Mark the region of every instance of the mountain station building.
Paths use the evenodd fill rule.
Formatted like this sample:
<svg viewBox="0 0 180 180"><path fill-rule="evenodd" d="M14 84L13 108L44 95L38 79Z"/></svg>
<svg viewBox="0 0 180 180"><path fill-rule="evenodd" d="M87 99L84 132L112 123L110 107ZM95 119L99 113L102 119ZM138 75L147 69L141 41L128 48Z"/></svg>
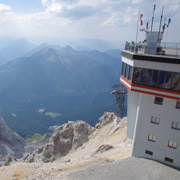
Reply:
<svg viewBox="0 0 180 180"><path fill-rule="evenodd" d="M146 31L146 38L144 43L135 44L126 43L125 50L122 50L122 67L120 81L128 90L128 129L127 136L133 140L132 152L132 156L152 159L180 169L180 44L174 43L161 43L163 33Z"/></svg>

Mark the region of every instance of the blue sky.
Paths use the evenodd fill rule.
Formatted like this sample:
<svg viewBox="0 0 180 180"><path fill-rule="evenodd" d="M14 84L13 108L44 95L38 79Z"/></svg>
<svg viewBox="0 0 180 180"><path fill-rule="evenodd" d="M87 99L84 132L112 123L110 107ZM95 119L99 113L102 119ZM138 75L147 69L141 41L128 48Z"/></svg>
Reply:
<svg viewBox="0 0 180 180"><path fill-rule="evenodd" d="M154 25L154 30L158 30L159 23L162 7L164 4L164 18L166 15L166 19L171 18L172 20L168 30L168 41L175 42L180 42L180 0L114 0L0 0L0 21L1 25L0 32L0 36L7 36L31 38L36 37L79 39L83 38L88 39L101 39L109 41L130 41L135 40L136 32L138 8L143 14L143 20L145 25L147 21L151 22L153 5L156 4L155 18ZM139 40L143 40L145 35L144 32L139 32Z"/></svg>

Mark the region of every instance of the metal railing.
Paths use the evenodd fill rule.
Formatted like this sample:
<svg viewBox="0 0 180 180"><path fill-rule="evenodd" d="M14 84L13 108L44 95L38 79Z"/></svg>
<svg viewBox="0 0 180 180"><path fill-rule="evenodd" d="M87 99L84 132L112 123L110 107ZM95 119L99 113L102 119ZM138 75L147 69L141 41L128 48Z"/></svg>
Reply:
<svg viewBox="0 0 180 180"><path fill-rule="evenodd" d="M147 46L147 44L145 43L137 43L139 44L130 43L126 42L125 46L125 50L139 54L150 54L168 56L173 56L177 58L180 58L180 43L173 43L165 42L161 42L161 46L159 47Z"/></svg>

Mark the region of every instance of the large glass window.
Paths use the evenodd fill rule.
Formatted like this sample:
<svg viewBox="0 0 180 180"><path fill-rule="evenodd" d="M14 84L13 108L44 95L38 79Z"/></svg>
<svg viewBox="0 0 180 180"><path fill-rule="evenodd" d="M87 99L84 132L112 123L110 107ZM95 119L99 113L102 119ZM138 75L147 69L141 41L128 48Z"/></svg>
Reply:
<svg viewBox="0 0 180 180"><path fill-rule="evenodd" d="M126 64L125 73L124 77L127 79L128 76L129 66L130 65Z"/></svg>
<svg viewBox="0 0 180 180"><path fill-rule="evenodd" d="M159 88L163 88L165 79L166 73L165 71L160 71L159 73L159 77L158 86Z"/></svg>
<svg viewBox="0 0 180 180"><path fill-rule="evenodd" d="M146 76L146 78L145 85L150 86L151 86L152 72L152 70L151 69L147 69Z"/></svg>
<svg viewBox="0 0 180 180"><path fill-rule="evenodd" d="M144 85L145 81L146 73L146 69L141 69L140 72L140 76L139 83L140 85Z"/></svg>
<svg viewBox="0 0 180 180"><path fill-rule="evenodd" d="M179 90L180 88L179 87L180 83L179 85L180 81L180 73L173 73L173 77L172 75L173 79L172 77L171 88L173 90Z"/></svg>
<svg viewBox="0 0 180 180"><path fill-rule="evenodd" d="M156 87L157 87L157 84L159 72L158 70L153 70L152 81L152 82L151 86Z"/></svg>
<svg viewBox="0 0 180 180"><path fill-rule="evenodd" d="M129 66L129 71L128 80L132 80L132 76L133 70L132 66Z"/></svg>
<svg viewBox="0 0 180 180"><path fill-rule="evenodd" d="M139 68L134 68L134 74L133 79L133 83L138 84L139 84L140 74L141 69Z"/></svg>
<svg viewBox="0 0 180 180"><path fill-rule="evenodd" d="M122 62L122 66L121 75L124 75L124 72L125 64L126 63Z"/></svg>
<svg viewBox="0 0 180 180"><path fill-rule="evenodd" d="M171 87L172 75L174 74L171 72L166 72L166 77L164 85L165 90L166 89L170 89Z"/></svg>

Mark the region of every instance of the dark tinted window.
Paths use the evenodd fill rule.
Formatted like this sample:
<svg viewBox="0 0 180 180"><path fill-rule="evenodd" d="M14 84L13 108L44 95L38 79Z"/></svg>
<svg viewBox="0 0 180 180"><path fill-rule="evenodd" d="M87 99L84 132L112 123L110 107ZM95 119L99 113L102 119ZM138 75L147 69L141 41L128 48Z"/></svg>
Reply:
<svg viewBox="0 0 180 180"><path fill-rule="evenodd" d="M145 81L146 70L145 69L141 69L140 72L140 76L139 83L140 85L144 85Z"/></svg>
<svg viewBox="0 0 180 180"><path fill-rule="evenodd" d="M159 76L158 86L159 88L163 88L164 84L165 77L166 73L165 71L160 71Z"/></svg>
<svg viewBox="0 0 180 180"><path fill-rule="evenodd" d="M170 89L171 85L172 77L173 73L171 72L167 72L165 81L164 86L165 89Z"/></svg>
<svg viewBox="0 0 180 180"><path fill-rule="evenodd" d="M180 73L173 73L173 76L171 77L173 77L171 85L171 89L179 91L178 90L180 89L179 85L180 87Z"/></svg>
<svg viewBox="0 0 180 180"><path fill-rule="evenodd" d="M122 66L121 75L124 75L124 72L125 64L126 63L122 62Z"/></svg>
<svg viewBox="0 0 180 180"><path fill-rule="evenodd" d="M163 103L163 98L159 97L155 97L155 99L154 103L157 104L162 105Z"/></svg>
<svg viewBox="0 0 180 180"><path fill-rule="evenodd" d="M157 86L158 75L159 71L157 70L153 70L152 82L152 86L155 87Z"/></svg>
<svg viewBox="0 0 180 180"><path fill-rule="evenodd" d="M129 71L128 80L132 80L132 76L133 70L132 66L129 66Z"/></svg>
<svg viewBox="0 0 180 180"><path fill-rule="evenodd" d="M147 69L146 76L146 80L145 85L150 86L151 86L152 72L152 70L151 69Z"/></svg>
<svg viewBox="0 0 180 180"><path fill-rule="evenodd" d="M138 84L139 84L140 72L141 69L139 68L134 68L134 72L133 83Z"/></svg>
<svg viewBox="0 0 180 180"><path fill-rule="evenodd" d="M124 77L127 79L128 76L129 66L130 65L126 64L125 73Z"/></svg>

